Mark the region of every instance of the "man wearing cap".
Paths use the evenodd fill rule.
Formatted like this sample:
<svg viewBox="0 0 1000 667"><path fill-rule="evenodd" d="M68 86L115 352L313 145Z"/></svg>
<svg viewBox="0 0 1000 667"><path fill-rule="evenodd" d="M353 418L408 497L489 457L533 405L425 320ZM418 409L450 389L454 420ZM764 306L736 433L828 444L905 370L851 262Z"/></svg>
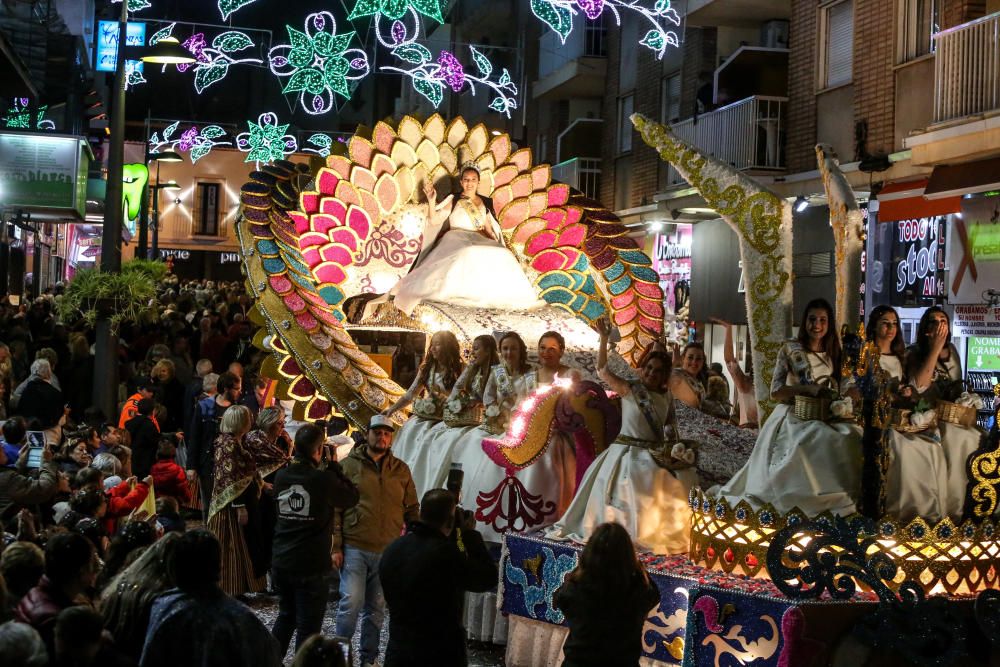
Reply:
<svg viewBox="0 0 1000 667"><path fill-rule="evenodd" d="M380 632L384 613L384 599L378 575L379 560L386 546L402 534L405 523L418 520L419 507L414 484L409 467L390 452L395 428L391 420L381 415L371 417L366 442L354 447L342 464L345 475L358 489L361 498L355 507L345 510L341 530L334 537L334 560L341 562L340 600L336 620L335 635L352 638L361 612L362 618L360 653L362 666L373 665L378 657Z"/></svg>

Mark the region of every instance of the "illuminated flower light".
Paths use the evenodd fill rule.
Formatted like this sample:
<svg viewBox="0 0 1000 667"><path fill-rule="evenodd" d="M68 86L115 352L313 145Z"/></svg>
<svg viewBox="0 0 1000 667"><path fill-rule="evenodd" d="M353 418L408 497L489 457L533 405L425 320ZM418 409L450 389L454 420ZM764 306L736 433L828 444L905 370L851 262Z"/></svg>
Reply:
<svg viewBox="0 0 1000 667"><path fill-rule="evenodd" d="M188 152L193 164L210 153L215 146L232 146L232 142L224 139L226 135L226 131L218 125L209 125L200 130L195 125L184 131L179 137L173 138L180 124L179 120L163 130L162 139L156 131L149 139L149 153L157 153L169 150Z"/></svg>
<svg viewBox="0 0 1000 667"><path fill-rule="evenodd" d="M177 71L184 72L192 68L195 73L194 86L198 95L210 86L224 79L233 65L246 64L262 64L263 60L255 58L238 58L231 55L255 46L254 42L246 33L235 30L228 30L215 36L209 46L204 33L200 32L193 34L181 44L196 58L196 63L181 63L176 65ZM153 45L167 37L171 37L176 23L171 24L157 31L148 41L149 45ZM166 71L167 65L163 65L162 71Z"/></svg>
<svg viewBox="0 0 1000 667"><path fill-rule="evenodd" d="M563 43L573 29L573 18L580 10L588 20L597 20L606 8L614 15L617 25L621 26L621 12L626 10L637 13L650 27L639 43L655 52L658 58L662 60L668 46L679 46L679 38L674 29L681 25L681 17L671 5L670 0L631 0L531 0L530 5L532 12L555 32Z"/></svg>
<svg viewBox="0 0 1000 667"><path fill-rule="evenodd" d="M6 115L3 119L4 127L8 128L27 129L31 129L31 114L28 108L30 100L27 98L17 98L13 107L7 111ZM44 118L48 105L40 105L37 110L35 121L35 129L46 130L55 130L55 124L53 120L48 120Z"/></svg>
<svg viewBox="0 0 1000 667"><path fill-rule="evenodd" d="M229 16L238 10L255 2L257 0L218 0L217 5L221 16L223 20L228 20Z"/></svg>
<svg viewBox="0 0 1000 667"><path fill-rule="evenodd" d="M236 137L236 146L240 151L248 153L245 162L265 163L283 159L297 150L297 142L294 136L287 134L288 124L279 125L276 113L264 113L259 116L257 123L247 121L249 131L241 133Z"/></svg>
<svg viewBox="0 0 1000 667"><path fill-rule="evenodd" d="M496 96L489 105L490 109L510 117L510 112L517 108L517 89L507 69L503 68L500 77L495 81L490 78L494 71L493 65L485 55L473 46L469 47L478 71L478 77L464 69L454 54L448 51L441 51L436 62L428 49L421 44L409 43L397 47L392 50L394 56L414 66L409 68L383 66L379 70L395 72L410 77L413 88L437 108L443 99L445 87L460 93L468 84L474 96L477 85L491 89Z"/></svg>
<svg viewBox="0 0 1000 667"><path fill-rule="evenodd" d="M414 42L421 33L420 15L439 23L444 23L444 17L441 11L441 4L439 0L358 0L348 16L349 21L373 16L376 37L383 46L391 48ZM388 33L384 31L383 21L390 23Z"/></svg>
<svg viewBox="0 0 1000 667"><path fill-rule="evenodd" d="M283 93L298 93L305 112L315 115L327 113L334 107L334 93L348 100L352 93L348 82L363 79L370 71L367 55L362 49L348 48L354 37L354 31L337 35L335 18L328 12L317 12L306 17L303 32L286 25L291 44L274 46L268 53L270 72L281 78L289 77L283 88Z"/></svg>
<svg viewBox="0 0 1000 667"><path fill-rule="evenodd" d="M322 133L317 133L310 136L306 141L307 145L302 148L302 152L313 153L322 157L326 157L330 155L333 140L330 136Z"/></svg>

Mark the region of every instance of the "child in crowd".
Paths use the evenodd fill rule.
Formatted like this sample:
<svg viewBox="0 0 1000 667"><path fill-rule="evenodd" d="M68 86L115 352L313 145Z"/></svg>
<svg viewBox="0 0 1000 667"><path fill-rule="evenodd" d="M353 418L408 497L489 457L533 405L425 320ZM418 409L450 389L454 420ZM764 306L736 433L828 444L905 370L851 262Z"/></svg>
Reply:
<svg viewBox="0 0 1000 667"><path fill-rule="evenodd" d="M174 440L168 436L163 436L159 442L157 452L157 462L151 467L150 475L153 480L154 491L157 497L169 496L175 498L181 503L189 503L191 495L185 471L175 461L177 450Z"/></svg>

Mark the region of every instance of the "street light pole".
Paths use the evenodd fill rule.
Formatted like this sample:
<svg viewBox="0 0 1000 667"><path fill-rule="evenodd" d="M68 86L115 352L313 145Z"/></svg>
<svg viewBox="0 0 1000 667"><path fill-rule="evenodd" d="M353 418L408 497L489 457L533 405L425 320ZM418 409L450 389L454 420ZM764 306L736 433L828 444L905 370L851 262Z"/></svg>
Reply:
<svg viewBox="0 0 1000 667"><path fill-rule="evenodd" d="M100 269L104 273L118 273L121 267L121 253L123 210L122 194L123 184L125 113L125 47L127 39L128 1L122 0L119 21L118 38L111 117L111 131L108 158L108 173L106 185L105 215L102 233ZM113 421L117 413L118 385L119 371L117 357L117 342L112 334L109 314L99 312L95 327L95 369L93 385L93 404L102 410L107 418Z"/></svg>
<svg viewBox="0 0 1000 667"><path fill-rule="evenodd" d="M161 189L159 175L159 162L157 162L156 184L153 190L153 212L151 236L151 258L155 261L159 261L158 233L159 229L159 194Z"/></svg>

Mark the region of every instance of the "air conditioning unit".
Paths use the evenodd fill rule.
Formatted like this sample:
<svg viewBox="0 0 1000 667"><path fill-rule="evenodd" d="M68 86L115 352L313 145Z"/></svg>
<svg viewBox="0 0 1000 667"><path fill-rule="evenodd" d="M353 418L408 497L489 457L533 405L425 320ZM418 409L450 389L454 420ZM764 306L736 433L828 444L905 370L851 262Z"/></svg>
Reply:
<svg viewBox="0 0 1000 667"><path fill-rule="evenodd" d="M761 27L761 46L768 48L788 48L789 21L785 20L771 20L763 23Z"/></svg>

